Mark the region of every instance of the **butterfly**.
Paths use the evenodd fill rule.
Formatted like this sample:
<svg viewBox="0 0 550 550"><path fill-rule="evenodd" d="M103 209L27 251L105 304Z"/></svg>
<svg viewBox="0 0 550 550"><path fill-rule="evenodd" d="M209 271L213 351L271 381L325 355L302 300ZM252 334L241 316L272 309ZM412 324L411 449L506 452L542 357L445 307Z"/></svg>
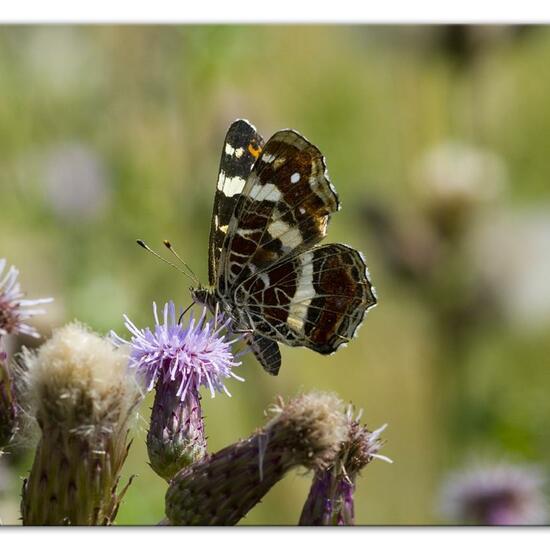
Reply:
<svg viewBox="0 0 550 550"><path fill-rule="evenodd" d="M199 286L191 290L193 300L230 317L233 332L244 333L247 344L267 372L276 376L281 365L281 356L278 343L294 346L304 346L322 354L331 354L354 337L368 309L374 306L377 300L364 259L360 252L344 244L319 244L325 235L330 216L339 209L339 198L329 179L324 158L319 149L294 130L286 129L276 132L265 144L261 136L248 121L239 119L230 126L224 141L213 208L209 244L209 289Z"/></svg>

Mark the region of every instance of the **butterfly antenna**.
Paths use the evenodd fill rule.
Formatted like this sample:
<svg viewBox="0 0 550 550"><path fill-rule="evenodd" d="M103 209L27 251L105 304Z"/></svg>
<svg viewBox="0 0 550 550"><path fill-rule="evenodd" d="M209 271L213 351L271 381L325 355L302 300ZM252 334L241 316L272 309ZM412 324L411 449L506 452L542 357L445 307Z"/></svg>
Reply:
<svg viewBox="0 0 550 550"><path fill-rule="evenodd" d="M181 323L184 316L194 304L194 302L192 302L186 309L182 311L180 315L178 320L178 324L182 324Z"/></svg>
<svg viewBox="0 0 550 550"><path fill-rule="evenodd" d="M199 281L197 277L189 266L180 256L173 247L169 240L164 240L163 242L165 246L181 263L187 270L190 277L194 280L196 284L199 284Z"/></svg>
<svg viewBox="0 0 550 550"><path fill-rule="evenodd" d="M139 245L162 261L169 265L184 275L192 279L196 284L196 278L193 277L188 273L184 271L174 264L161 256L147 245L143 240L139 239L135 242Z"/></svg>

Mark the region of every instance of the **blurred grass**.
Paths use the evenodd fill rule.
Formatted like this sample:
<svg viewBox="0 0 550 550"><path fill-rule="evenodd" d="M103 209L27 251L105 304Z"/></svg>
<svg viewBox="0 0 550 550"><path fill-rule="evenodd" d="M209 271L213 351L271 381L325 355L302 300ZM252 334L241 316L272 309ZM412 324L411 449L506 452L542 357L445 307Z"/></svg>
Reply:
<svg viewBox="0 0 550 550"><path fill-rule="evenodd" d="M386 266L372 234L358 222L360 206L372 196L382 199L399 211L417 200L412 185L412 169L425 150L445 139L458 139L491 149L505 160L510 182L507 199L511 206L549 199L550 80L543 75L550 52L550 30L542 27L489 40L459 63L443 42L444 27L197 26L182 27L30 26L0 27L0 256L20 267L22 284L31 296L53 295L56 301L42 327L46 331L76 317L102 332L114 329L123 335L122 314L127 313L140 327L152 322L151 303L172 299L184 306L189 302L188 282L134 245L138 237L156 246L168 237L204 283L207 279L207 240L219 156L225 131L234 118L248 117L266 137L283 126L297 128L324 152L344 209L332 219L327 241L343 241L365 251L381 305L369 315L356 341L333 357L324 358L307 351L284 348L280 377L267 377L250 357L240 370L247 382L231 384L232 398L204 399L210 448L214 450L247 435L264 421L263 412L277 394L288 395L315 388L333 391L365 411L362 419L373 429L388 421L384 453L396 461L392 466L377 461L366 469L357 490L356 513L358 523L428 523L437 521L434 498L443 467L465 455L464 440L440 429L441 377L452 377L441 362L436 326L422 295L403 287ZM485 407L464 411L464 431L476 434L467 443L548 464L548 328L528 336L498 324L477 330L461 360L468 399ZM105 205L84 217L51 205L56 199L44 179L49 157L68 143L85 148L104 168ZM154 524L162 518L164 486L146 464L145 435L148 406L144 404L142 421L123 474L139 473L120 510L118 521L123 524ZM310 481L298 472L283 480L245 520L246 524L296 524Z"/></svg>

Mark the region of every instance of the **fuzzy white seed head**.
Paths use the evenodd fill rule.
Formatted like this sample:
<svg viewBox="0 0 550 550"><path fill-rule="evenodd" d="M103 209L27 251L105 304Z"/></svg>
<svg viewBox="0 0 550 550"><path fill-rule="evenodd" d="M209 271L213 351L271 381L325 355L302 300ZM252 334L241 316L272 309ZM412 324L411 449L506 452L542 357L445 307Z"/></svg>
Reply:
<svg viewBox="0 0 550 550"><path fill-rule="evenodd" d="M111 431L127 421L139 399L139 390L135 380L127 373L128 355L125 349L116 349L110 341L99 336L78 323L72 323L54 332L53 336L34 353L26 351L24 361L27 371L27 380L29 407L39 423L54 422L76 431Z"/></svg>
<svg viewBox="0 0 550 550"><path fill-rule="evenodd" d="M321 466L334 459L342 444L348 436L349 430L349 424L343 403L334 393L313 392L303 394L290 401L286 405L281 402L270 409L276 415L267 426L269 431L270 426L281 423L287 432L292 435L295 440L297 450L306 453L308 460L303 461L304 465L309 461L311 466Z"/></svg>

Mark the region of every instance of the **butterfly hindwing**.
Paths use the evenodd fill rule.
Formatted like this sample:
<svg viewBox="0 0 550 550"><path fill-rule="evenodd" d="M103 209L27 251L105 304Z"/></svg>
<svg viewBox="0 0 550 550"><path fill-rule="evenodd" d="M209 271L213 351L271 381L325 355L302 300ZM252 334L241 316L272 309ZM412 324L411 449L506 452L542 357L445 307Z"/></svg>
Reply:
<svg viewBox="0 0 550 550"><path fill-rule="evenodd" d="M331 354L354 336L368 309L376 304L376 296L369 280L366 266L361 254L352 248L342 244L329 244L312 248L278 262L240 284L235 293L235 299L242 311L243 318L248 318L253 326L254 333L293 346L305 346L322 354Z"/></svg>
<svg viewBox="0 0 550 550"><path fill-rule="evenodd" d="M218 275L218 269L222 245L225 238L230 220L253 165L259 155L263 145L263 140L254 127L248 121L241 119L234 122L230 127L225 138L220 163L212 216L209 247L209 285L215 285Z"/></svg>
<svg viewBox="0 0 550 550"><path fill-rule="evenodd" d="M338 209L338 197L328 178L324 158L317 148L294 130L282 130L273 135L266 144L248 177L231 219L221 253L218 281L218 291L223 295L229 295L238 282L284 257L315 244L325 236L330 215Z"/></svg>

